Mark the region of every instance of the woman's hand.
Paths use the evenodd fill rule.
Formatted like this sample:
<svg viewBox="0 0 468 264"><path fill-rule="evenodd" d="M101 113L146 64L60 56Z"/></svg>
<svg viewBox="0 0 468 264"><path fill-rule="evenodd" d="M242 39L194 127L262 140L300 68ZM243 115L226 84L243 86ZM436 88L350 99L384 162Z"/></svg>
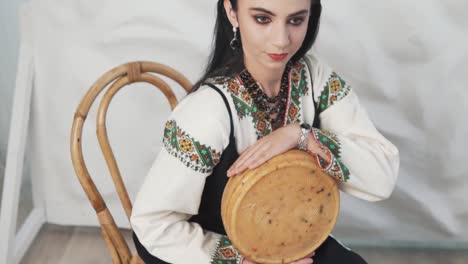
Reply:
<svg viewBox="0 0 468 264"><path fill-rule="evenodd" d="M242 262L240 263L243 264L256 264L258 263L252 262L244 258Z"/></svg>
<svg viewBox="0 0 468 264"><path fill-rule="evenodd" d="M289 263L292 264L309 264L313 263L313 259L312 258L315 254L315 252L313 252L305 258L298 260L294 262ZM244 258L241 263L242 264L256 264L258 263L252 262Z"/></svg>
<svg viewBox="0 0 468 264"><path fill-rule="evenodd" d="M291 263L289 264L310 264L314 262L312 258L315 254L315 252L311 253L311 254L304 258Z"/></svg>
<svg viewBox="0 0 468 264"><path fill-rule="evenodd" d="M300 136L301 130L299 124L289 124L289 125L279 128L263 138L259 140L254 144L246 149L234 163L227 172L227 176L230 177L240 173L247 169L252 169L261 165L273 157L285 152L296 147Z"/></svg>

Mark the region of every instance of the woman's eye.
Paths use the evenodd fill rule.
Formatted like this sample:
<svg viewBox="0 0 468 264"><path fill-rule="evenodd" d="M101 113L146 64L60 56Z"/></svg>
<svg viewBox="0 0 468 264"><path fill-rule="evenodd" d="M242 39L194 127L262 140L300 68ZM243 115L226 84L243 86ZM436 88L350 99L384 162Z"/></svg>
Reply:
<svg viewBox="0 0 468 264"><path fill-rule="evenodd" d="M298 25L302 24L302 23L304 20L305 19L301 17L299 18L293 18L289 20L289 23L293 25Z"/></svg>
<svg viewBox="0 0 468 264"><path fill-rule="evenodd" d="M268 17L264 16L256 16L254 17L256 21L256 22L261 24L265 24L270 22L270 19Z"/></svg>

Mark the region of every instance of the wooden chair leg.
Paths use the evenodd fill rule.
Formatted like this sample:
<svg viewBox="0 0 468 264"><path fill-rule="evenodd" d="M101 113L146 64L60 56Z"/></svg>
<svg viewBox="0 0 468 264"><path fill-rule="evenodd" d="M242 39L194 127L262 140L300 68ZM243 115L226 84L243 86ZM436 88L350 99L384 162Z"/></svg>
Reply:
<svg viewBox="0 0 468 264"><path fill-rule="evenodd" d="M122 264L120 258L120 257L111 240L104 227L101 227L101 232L104 239L106 245L110 253L112 259L112 263L115 264Z"/></svg>

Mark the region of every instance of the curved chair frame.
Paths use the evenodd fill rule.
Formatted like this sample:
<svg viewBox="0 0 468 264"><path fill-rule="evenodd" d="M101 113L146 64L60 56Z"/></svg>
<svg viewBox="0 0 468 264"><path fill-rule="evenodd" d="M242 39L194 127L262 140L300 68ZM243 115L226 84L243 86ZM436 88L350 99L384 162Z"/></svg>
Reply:
<svg viewBox="0 0 468 264"><path fill-rule="evenodd" d="M111 147L108 138L106 126L106 116L109 105L115 94L125 86L137 82L147 82L152 84L157 88L161 90L168 100L172 111L178 102L171 88L165 81L150 73L156 73L168 77L176 82L189 92L192 86L191 82L183 75L177 71L165 65L157 63L144 61L136 61L123 64L108 71L93 84L82 99L75 113L71 133L71 157L76 174L88 198L96 212L100 225L103 237L110 253L114 264L137 264L143 262L137 254L132 254L122 234L118 228L106 204L89 174L87 167L83 158L81 137L83 126L91 106L99 94L110 85L100 102L96 122L98 140L119 197L129 221L133 205L132 204L122 178Z"/></svg>

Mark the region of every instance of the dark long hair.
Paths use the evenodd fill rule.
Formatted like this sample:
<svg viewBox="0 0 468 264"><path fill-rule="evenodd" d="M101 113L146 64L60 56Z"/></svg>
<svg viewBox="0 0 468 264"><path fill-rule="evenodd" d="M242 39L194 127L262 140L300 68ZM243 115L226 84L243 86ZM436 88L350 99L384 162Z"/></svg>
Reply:
<svg viewBox="0 0 468 264"><path fill-rule="evenodd" d="M240 71L243 66L243 57L242 48L238 48L234 50L231 49L230 42L233 37L232 26L229 21L224 7L223 0L218 0L217 7L217 16L214 31L213 48L209 57L208 64L203 75L194 85L191 91L192 92L196 91L205 80L211 77L228 75L234 71ZM296 62L305 55L315 42L319 29L319 25L322 8L320 0L311 0L311 4L310 15L306 35L301 47L291 59L292 62ZM237 0L230 0L232 6L235 11L237 11ZM238 35L240 46L242 46L240 31Z"/></svg>

